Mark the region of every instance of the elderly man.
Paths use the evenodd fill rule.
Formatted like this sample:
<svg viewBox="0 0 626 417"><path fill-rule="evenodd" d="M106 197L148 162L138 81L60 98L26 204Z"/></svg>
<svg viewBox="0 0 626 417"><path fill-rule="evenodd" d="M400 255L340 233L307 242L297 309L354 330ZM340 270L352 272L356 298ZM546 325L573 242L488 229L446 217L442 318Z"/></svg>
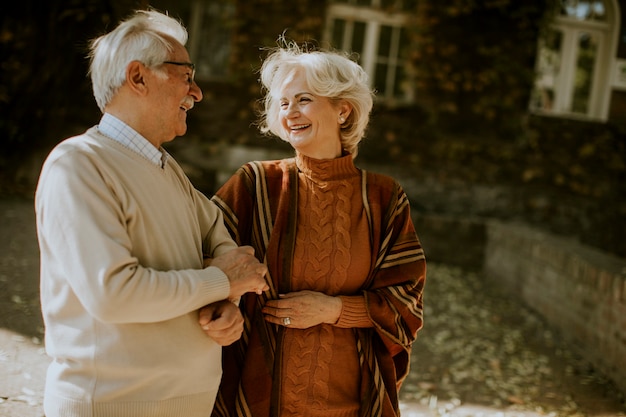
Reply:
<svg viewBox="0 0 626 417"><path fill-rule="evenodd" d="M233 302L246 292L261 292L267 289L264 278L266 267L257 261L251 247L237 247L225 228L220 210L194 187L174 159L161 146L186 132L186 114L203 95L194 78L194 67L185 48L188 33L178 21L157 11L140 11L91 43L90 70L95 98L104 115L98 124L81 135L62 141L46 158L39 181L35 201L41 258L41 301L46 330L46 349L52 360L47 375L44 405L46 417L99 416L173 416L196 417L210 415L221 376L221 347L240 337L244 321ZM198 308L211 304L212 320L204 326L211 338L198 325Z"/></svg>

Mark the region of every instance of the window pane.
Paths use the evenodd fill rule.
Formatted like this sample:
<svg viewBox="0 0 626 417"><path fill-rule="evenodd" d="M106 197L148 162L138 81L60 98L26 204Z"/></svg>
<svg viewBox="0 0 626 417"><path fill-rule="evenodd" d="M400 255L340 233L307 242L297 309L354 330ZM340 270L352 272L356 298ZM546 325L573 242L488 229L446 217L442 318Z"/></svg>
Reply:
<svg viewBox="0 0 626 417"><path fill-rule="evenodd" d="M551 30L543 41L538 53L537 76L534 90L532 96L531 107L535 109L554 110L555 94L555 88L560 74L561 56L562 32Z"/></svg>
<svg viewBox="0 0 626 417"><path fill-rule="evenodd" d="M366 23L362 22L354 22L353 25L352 48L352 52L355 52L362 55L364 49L365 33L366 27Z"/></svg>
<svg viewBox="0 0 626 417"><path fill-rule="evenodd" d="M579 48L578 51L577 64L575 76L574 94L572 108L574 112L586 114L588 110L589 101L592 84L598 44L597 40L590 33L579 33L578 44Z"/></svg>
<svg viewBox="0 0 626 417"><path fill-rule="evenodd" d="M390 26L383 25L380 30L378 50L378 56L382 58L388 58L390 54L391 43L392 37L392 27Z"/></svg>
<svg viewBox="0 0 626 417"><path fill-rule="evenodd" d="M377 52L376 67L376 71L374 76L375 88L379 91L379 95L403 99L407 94L405 82L406 80L406 74L404 66L404 47L407 43L405 28L382 25L381 24L379 36L379 48Z"/></svg>
<svg viewBox="0 0 626 417"><path fill-rule="evenodd" d="M408 92L407 77L405 65L407 53L406 49L409 44L406 28L402 27L399 31L398 62L396 69L396 72L394 86L394 95L397 97L404 97Z"/></svg>
<svg viewBox="0 0 626 417"><path fill-rule="evenodd" d="M405 96L405 91L406 86L404 85L406 79L405 70L403 65L397 65L396 70L394 88L394 96L400 98Z"/></svg>
<svg viewBox="0 0 626 417"><path fill-rule="evenodd" d="M388 65L385 63L380 63L376 65L374 81L374 86L377 91L377 95L382 97L387 96L386 80L387 74Z"/></svg>
<svg viewBox="0 0 626 417"><path fill-rule="evenodd" d="M604 2L605 1L595 1L592 5L592 12L595 20L600 20L604 21L607 19L606 12L606 8Z"/></svg>
<svg viewBox="0 0 626 417"><path fill-rule="evenodd" d="M407 36L407 31L405 27L401 27L399 28L400 32L399 45L399 50L400 58L402 59L406 59L407 57L407 53L406 48L409 44L409 40Z"/></svg>
<svg viewBox="0 0 626 417"><path fill-rule="evenodd" d="M579 20L606 21L606 7L603 0L594 0L590 1L582 0L563 0L562 5L561 14Z"/></svg>
<svg viewBox="0 0 626 417"><path fill-rule="evenodd" d="M405 64L408 45L406 32L402 26L405 16L402 12L404 8L416 6L418 0L341 0L341 2L350 6L335 7L331 6L328 10L330 27L324 32L328 37L327 41L333 46L355 54L359 62L368 73L372 88L376 89L378 99L400 99L400 101L411 100L410 90L407 85ZM338 0L328 0L332 3L338 3Z"/></svg>
<svg viewBox="0 0 626 417"><path fill-rule="evenodd" d="M343 47L345 28L346 24L345 20L341 19L334 19L333 22L332 33L332 37L331 42L333 47L341 49Z"/></svg>

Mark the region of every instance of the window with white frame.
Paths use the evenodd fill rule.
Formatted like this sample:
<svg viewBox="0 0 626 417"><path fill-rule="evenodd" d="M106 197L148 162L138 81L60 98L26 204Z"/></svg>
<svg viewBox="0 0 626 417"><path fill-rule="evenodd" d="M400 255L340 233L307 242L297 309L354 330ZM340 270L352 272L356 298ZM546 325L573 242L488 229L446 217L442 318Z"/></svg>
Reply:
<svg viewBox="0 0 626 417"><path fill-rule="evenodd" d="M209 1L203 0L191 0L191 8L189 30L189 40L188 47L190 55L196 66L196 79L208 79L223 78L228 75L229 62L231 51L231 42L232 26L235 10L234 2L226 0Z"/></svg>
<svg viewBox="0 0 626 417"><path fill-rule="evenodd" d="M614 65L619 25L618 20L618 6L615 0L562 0L560 12L547 33L540 41L538 50L535 85L531 97L530 110L541 114L607 120L611 88L611 71Z"/></svg>
<svg viewBox="0 0 626 417"><path fill-rule="evenodd" d="M324 40L334 48L355 53L359 63L369 75L371 86L377 91L377 98L393 103L411 102L412 98L412 90L406 69L406 54L407 38L406 29L409 13L415 13L416 0L337 0L331 2L327 10Z"/></svg>

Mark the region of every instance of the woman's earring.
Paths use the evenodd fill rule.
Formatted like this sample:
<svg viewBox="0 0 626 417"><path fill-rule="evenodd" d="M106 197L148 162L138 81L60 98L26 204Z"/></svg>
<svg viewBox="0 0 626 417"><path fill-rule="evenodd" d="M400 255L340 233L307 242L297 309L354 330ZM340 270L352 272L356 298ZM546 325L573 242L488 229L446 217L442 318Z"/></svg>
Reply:
<svg viewBox="0 0 626 417"><path fill-rule="evenodd" d="M345 118L344 117L340 117L339 119L339 123L342 124L345 122Z"/></svg>

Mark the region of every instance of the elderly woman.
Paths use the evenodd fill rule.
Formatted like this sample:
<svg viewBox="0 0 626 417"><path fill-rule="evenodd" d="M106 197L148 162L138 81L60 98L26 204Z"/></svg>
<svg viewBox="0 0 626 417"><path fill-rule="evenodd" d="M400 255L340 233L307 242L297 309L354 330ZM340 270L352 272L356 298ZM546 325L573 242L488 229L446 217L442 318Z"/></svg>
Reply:
<svg viewBox="0 0 626 417"><path fill-rule="evenodd" d="M273 134L290 143L295 151L295 157L283 160L246 163L212 198L224 212L227 226L238 244L254 246L256 255L268 266L269 290L262 295L244 295L239 302L245 321L244 337L224 351L224 373L214 416L300 417L399 416L398 391L408 372L411 346L423 322L423 293L426 269L424 254L412 222L408 199L398 183L392 178L358 169L353 161L368 124L373 98L365 73L359 65L340 53L305 50L293 43L284 42L283 46L271 50L261 69L261 81L266 93L260 127L262 132ZM208 308L200 313L200 324L207 324L213 312Z"/></svg>

